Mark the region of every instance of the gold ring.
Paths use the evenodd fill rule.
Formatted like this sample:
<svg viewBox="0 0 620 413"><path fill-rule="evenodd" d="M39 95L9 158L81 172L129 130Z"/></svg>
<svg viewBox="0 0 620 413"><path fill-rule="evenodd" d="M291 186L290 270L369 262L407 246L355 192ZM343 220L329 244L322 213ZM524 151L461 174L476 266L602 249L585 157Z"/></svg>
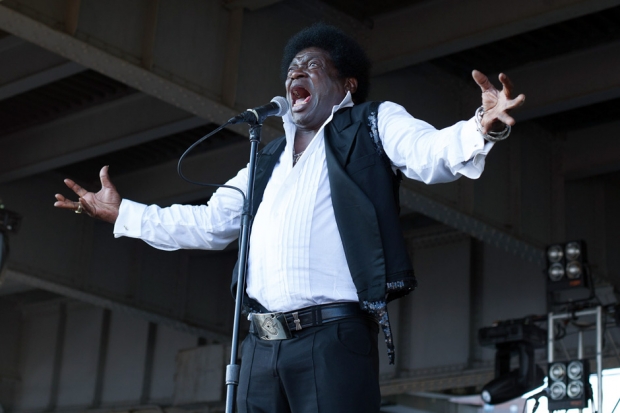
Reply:
<svg viewBox="0 0 620 413"><path fill-rule="evenodd" d="M83 210L83 208L81 204L82 203L78 203L78 207L77 208L74 212L77 214L81 214Z"/></svg>

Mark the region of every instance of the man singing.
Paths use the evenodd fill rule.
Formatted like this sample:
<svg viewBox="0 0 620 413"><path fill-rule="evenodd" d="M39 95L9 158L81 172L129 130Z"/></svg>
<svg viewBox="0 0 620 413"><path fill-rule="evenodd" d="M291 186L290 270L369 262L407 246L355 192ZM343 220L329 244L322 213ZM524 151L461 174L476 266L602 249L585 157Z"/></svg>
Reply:
<svg viewBox="0 0 620 413"><path fill-rule="evenodd" d="M365 102L369 88L369 61L359 44L333 26L315 25L294 35L285 47L282 65L290 111L283 118L285 136L268 144L259 155L255 217L252 224L244 305L252 321L249 334L243 343L238 402L239 412L330 412L378 413L380 406L377 333L383 329L391 362L394 356L386 302L404 295L415 287L415 279L398 221L398 185L401 174L428 184L453 181L461 176L477 179L483 171L485 158L495 142L506 138L515 122L508 112L524 103L523 94L511 99L512 86L506 75L499 75L503 90L497 90L481 72L473 71L473 78L482 90L482 106L473 118L440 130L409 115L403 107L391 102ZM158 249L222 249L238 237L243 198L235 189L219 188L206 206L148 206L122 199L112 184L105 166L100 173L102 190L91 194L69 179L64 182L80 197L76 203L57 193L55 206L81 212L114 224L114 235L140 238ZM227 185L247 189L247 168L240 171ZM283 328L289 332L285 337L269 336ZM277 312L285 315L277 319L268 314Z"/></svg>

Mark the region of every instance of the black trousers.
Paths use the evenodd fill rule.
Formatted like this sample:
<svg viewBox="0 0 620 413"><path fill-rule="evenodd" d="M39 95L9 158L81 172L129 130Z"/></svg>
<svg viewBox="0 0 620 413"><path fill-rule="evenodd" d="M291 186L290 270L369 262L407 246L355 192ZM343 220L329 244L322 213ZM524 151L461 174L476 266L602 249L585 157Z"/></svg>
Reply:
<svg viewBox="0 0 620 413"><path fill-rule="evenodd" d="M378 372L377 324L365 318L355 317L293 332L294 337L288 340L270 341L262 340L250 333L243 343L240 378L237 401L237 408L240 413L378 413L380 409L380 394Z"/></svg>

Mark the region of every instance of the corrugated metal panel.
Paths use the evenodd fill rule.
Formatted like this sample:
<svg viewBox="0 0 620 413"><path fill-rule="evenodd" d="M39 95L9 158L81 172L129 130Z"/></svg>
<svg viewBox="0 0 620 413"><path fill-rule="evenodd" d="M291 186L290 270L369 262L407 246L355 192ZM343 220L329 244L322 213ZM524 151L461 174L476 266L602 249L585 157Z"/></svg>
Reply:
<svg viewBox="0 0 620 413"><path fill-rule="evenodd" d="M50 401L55 354L59 314L57 305L40 308L36 311L29 312L24 315L24 319L20 360L19 374L22 380L16 403L16 409L29 410L45 409Z"/></svg>
<svg viewBox="0 0 620 413"><path fill-rule="evenodd" d="M184 333L174 329L159 325L156 345L155 350L151 388L151 402L160 402L164 401L171 402L174 394L174 381L176 370L176 361L177 353L181 350L195 347L198 341L196 337L187 333Z"/></svg>
<svg viewBox="0 0 620 413"><path fill-rule="evenodd" d="M181 405L221 401L223 396L224 386L225 349L223 345L210 345L186 350L179 353L177 359L177 371L175 385L174 405Z"/></svg>
<svg viewBox="0 0 620 413"><path fill-rule="evenodd" d="M74 303L67 308L67 320L59 388L58 401L58 407L81 407L91 405L94 395L97 372L98 353L100 346L101 325L103 309L80 303Z"/></svg>
<svg viewBox="0 0 620 413"><path fill-rule="evenodd" d="M107 361L105 371L102 400L102 404L125 404L134 405L139 404L142 390L145 361L148 326L148 322L115 311L112 315Z"/></svg>
<svg viewBox="0 0 620 413"><path fill-rule="evenodd" d="M404 299L408 301L405 313L401 314L401 318L409 320L407 326L401 325L401 352L404 359L399 365L405 370L411 370L450 365L467 363L469 355L469 282L470 258L469 239L430 248L421 248L414 251L414 268L418 282L418 287L411 295Z"/></svg>

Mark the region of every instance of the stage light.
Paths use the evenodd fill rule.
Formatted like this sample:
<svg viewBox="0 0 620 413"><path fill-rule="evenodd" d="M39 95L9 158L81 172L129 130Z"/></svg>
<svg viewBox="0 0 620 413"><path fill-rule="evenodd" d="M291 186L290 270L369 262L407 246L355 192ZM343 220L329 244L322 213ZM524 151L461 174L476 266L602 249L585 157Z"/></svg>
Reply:
<svg viewBox="0 0 620 413"><path fill-rule="evenodd" d="M571 241L564 244L554 244L549 246L546 253L547 261L547 292L553 292L572 289L577 290L585 288L589 289L586 271L587 267L585 242L581 241Z"/></svg>
<svg viewBox="0 0 620 413"><path fill-rule="evenodd" d="M562 363L554 363L549 369L549 376L554 380L559 380L563 379L563 378L566 373L566 368L564 364Z"/></svg>
<svg viewBox="0 0 620 413"><path fill-rule="evenodd" d="M494 379L483 387L481 394L481 397L485 403L493 405L502 403L518 397L532 389L527 389L526 387L519 384L519 370L513 370L507 374Z"/></svg>
<svg viewBox="0 0 620 413"><path fill-rule="evenodd" d="M548 391L549 397L553 400L559 400L566 396L566 386L564 382L559 381L554 383L549 387L549 393Z"/></svg>
<svg viewBox="0 0 620 413"><path fill-rule="evenodd" d="M567 260L572 261L577 260L580 256L582 251L581 244L578 242L573 241L566 244L565 251Z"/></svg>
<svg viewBox="0 0 620 413"><path fill-rule="evenodd" d="M567 374L569 378L573 380L577 380L581 378L583 373L583 366L581 362L579 361L572 361L568 366L567 370Z"/></svg>
<svg viewBox="0 0 620 413"><path fill-rule="evenodd" d="M579 278L582 274L582 268L580 263L575 261L574 262L570 262L566 267L566 274L569 279L575 279Z"/></svg>
<svg viewBox="0 0 620 413"><path fill-rule="evenodd" d="M553 281L557 281L561 280L564 276L565 274L564 267L559 263L553 263L549 268L548 275L549 273L549 278Z"/></svg>
<svg viewBox="0 0 620 413"><path fill-rule="evenodd" d="M573 381L568 384L567 390L566 392L569 398L574 399L579 398L583 393L584 388L583 384L579 381Z"/></svg>
<svg viewBox="0 0 620 413"><path fill-rule="evenodd" d="M560 245L551 245L553 246L549 246L547 252L548 260L553 263L556 263L561 261L564 255L563 247Z"/></svg>
<svg viewBox="0 0 620 413"><path fill-rule="evenodd" d="M479 330L479 343L483 346L492 346L496 347L495 364L495 378L483 387L481 397L488 404L498 404L518 397L525 393L543 385L544 373L542 369L534 363L534 349L544 347L546 340L546 331L530 323L528 319L519 319L501 322L492 327L486 327ZM510 371L512 356L518 357L518 368Z"/></svg>
<svg viewBox="0 0 620 413"><path fill-rule="evenodd" d="M567 362L555 362L550 365L548 371L548 392L549 400L548 405L550 411L571 409L576 408L580 409L587 407L587 402L592 399L592 390L589 383L589 364L587 360L575 360Z"/></svg>

